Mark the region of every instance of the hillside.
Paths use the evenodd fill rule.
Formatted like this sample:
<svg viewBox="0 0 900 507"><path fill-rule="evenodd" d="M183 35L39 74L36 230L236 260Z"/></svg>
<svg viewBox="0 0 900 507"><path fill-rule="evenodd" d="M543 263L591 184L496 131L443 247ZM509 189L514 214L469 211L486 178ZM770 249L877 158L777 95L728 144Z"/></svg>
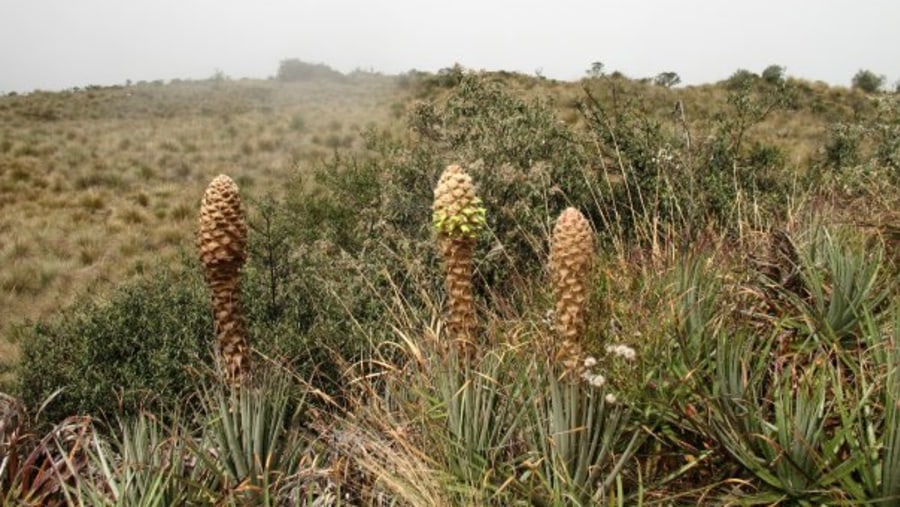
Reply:
<svg viewBox="0 0 900 507"><path fill-rule="evenodd" d="M614 74L568 83L503 72L472 72L457 66L432 74L342 76L316 65L317 77L299 82L210 80L33 94L0 98L0 284L6 330L0 417L1 503L263 505L824 505L895 504L900 492L900 227L900 96L738 73L721 83L679 88Z"/></svg>
<svg viewBox="0 0 900 507"><path fill-rule="evenodd" d="M271 192L278 193L297 175L320 165L336 152L353 153L364 147L363 133L372 129L389 129L404 136L416 101L439 101L463 71L455 66L433 76L417 73L396 77L360 73L342 80L329 73L301 82L230 80L156 82L117 87L95 87L59 92L41 92L0 98L0 230L4 238L0 252L0 342L4 364L15 363L15 329L25 322L47 317L81 297L93 297L172 258L192 242L198 196L206 182L221 171L233 175L248 194L260 198ZM831 126L852 123L875 114L874 102L863 93L790 79L790 107L775 107L758 119L759 110L738 111L738 105L728 103L730 83L671 89L617 76L566 83L518 74L500 72L486 75L528 100L546 102L563 122L578 132L590 128L581 108L589 91L612 106L646 115L674 134L688 123L689 131L709 131L718 116L743 114L748 127L744 143L776 147L787 169L802 172L823 155ZM772 91L761 101L784 99ZM684 116L673 109L681 102Z"/></svg>
<svg viewBox="0 0 900 507"><path fill-rule="evenodd" d="M251 195L279 194L285 183L332 155L335 150L354 151L361 145L360 133L367 129L388 127L392 105L403 98L391 78L364 75L341 82L331 80L291 83L259 81L216 81L138 84L133 86L36 93L0 98L0 260L0 355L7 366L13 356L8 341L24 321L47 317L77 299L102 297L103 292L170 260L192 244L199 198L206 183L218 173L232 174Z"/></svg>

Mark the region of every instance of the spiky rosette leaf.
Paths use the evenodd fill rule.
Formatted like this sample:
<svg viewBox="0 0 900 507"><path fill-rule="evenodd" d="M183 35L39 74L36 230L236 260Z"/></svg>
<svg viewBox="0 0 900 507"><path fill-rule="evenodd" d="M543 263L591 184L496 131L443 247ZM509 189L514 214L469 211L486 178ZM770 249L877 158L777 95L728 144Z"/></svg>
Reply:
<svg viewBox="0 0 900 507"><path fill-rule="evenodd" d="M577 341L584 329L584 307L588 297L588 287L593 259L593 239L590 224L580 212L573 208L567 208L559 217L555 225L551 242L549 265L553 289L556 302L556 316L559 332L565 340Z"/></svg>
<svg viewBox="0 0 900 507"><path fill-rule="evenodd" d="M434 192L433 217L433 225L436 232L440 235L452 238L475 238L485 229L485 209L477 195L471 178L459 165L449 165L442 174Z"/></svg>

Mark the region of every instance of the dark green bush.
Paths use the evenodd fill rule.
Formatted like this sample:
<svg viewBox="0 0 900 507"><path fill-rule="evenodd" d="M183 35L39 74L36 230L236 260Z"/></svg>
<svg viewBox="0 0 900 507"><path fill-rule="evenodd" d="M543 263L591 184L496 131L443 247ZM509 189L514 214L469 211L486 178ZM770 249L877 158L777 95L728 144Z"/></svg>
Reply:
<svg viewBox="0 0 900 507"><path fill-rule="evenodd" d="M834 170L841 170L858 164L860 160L860 146L862 139L862 130L856 126L844 124L837 124L831 126L829 130L829 139L824 149L824 160L827 168Z"/></svg>
<svg viewBox="0 0 900 507"><path fill-rule="evenodd" d="M764 81L770 84L778 85L784 83L785 79L785 68L786 67L772 64L765 68L762 73L761 76Z"/></svg>
<svg viewBox="0 0 900 507"><path fill-rule="evenodd" d="M339 81L345 78L343 74L324 64L314 64L302 61L298 59L293 58L283 60L280 62L276 77L279 81L290 82L295 81L328 80Z"/></svg>
<svg viewBox="0 0 900 507"><path fill-rule="evenodd" d="M324 240L355 257L361 263L373 266L372 256L362 257L375 247L391 253L375 261L395 284L409 278L411 262L429 284L439 284L436 263L430 225L433 188L441 171L450 163L463 163L471 173L488 208L490 234L483 237L483 247L489 249L500 245L504 248L478 268L483 284L499 287L518 276L541 269L546 227L553 216L570 204L587 210L592 200L585 169L590 165L577 135L559 121L548 103L525 101L491 76L464 72L457 68L453 74L458 81L442 99L414 104L409 115L409 136L394 137L372 131L366 136L368 156L336 157L315 174L312 193L298 192L289 199L289 206L298 221L305 241Z"/></svg>
<svg viewBox="0 0 900 507"><path fill-rule="evenodd" d="M852 77L852 87L867 93L872 93L876 92L882 88L886 81L886 77L865 69L861 69Z"/></svg>
<svg viewBox="0 0 900 507"><path fill-rule="evenodd" d="M746 69L737 69L725 82L725 86L731 90L735 90L752 85L759 79L758 75Z"/></svg>
<svg viewBox="0 0 900 507"><path fill-rule="evenodd" d="M667 71L659 74L653 80L654 84L668 88L670 88L680 83L681 79L679 75L672 71Z"/></svg>
<svg viewBox="0 0 900 507"><path fill-rule="evenodd" d="M64 389L44 413L50 420L57 421L71 414L111 415L123 407L125 413L132 413L145 402L149 406L165 405L178 401L196 386L201 374L212 361L212 318L207 296L197 270L187 270L181 273L165 272L122 289L107 302L87 302L74 307L52 322L37 325L22 337L22 358L19 374L21 396L28 406L37 407L56 389Z"/></svg>

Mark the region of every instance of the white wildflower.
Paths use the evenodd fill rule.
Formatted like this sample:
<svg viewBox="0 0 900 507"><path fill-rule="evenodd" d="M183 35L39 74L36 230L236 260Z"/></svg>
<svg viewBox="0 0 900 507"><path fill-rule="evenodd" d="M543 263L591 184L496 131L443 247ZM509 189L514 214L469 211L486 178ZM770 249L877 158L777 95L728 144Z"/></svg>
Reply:
<svg viewBox="0 0 900 507"><path fill-rule="evenodd" d="M606 379L600 374L596 374L591 377L589 381L590 385L596 388L601 388L606 383Z"/></svg>
<svg viewBox="0 0 900 507"><path fill-rule="evenodd" d="M622 344L615 345L608 345L606 348L607 353L613 354L613 355L624 358L625 360L632 361L636 358L636 351L632 348L626 345Z"/></svg>
<svg viewBox="0 0 900 507"><path fill-rule="evenodd" d="M549 328L553 329L555 321L555 311L552 309L548 309L545 313L542 319L542 323Z"/></svg>
<svg viewBox="0 0 900 507"><path fill-rule="evenodd" d="M588 356L590 357L585 358L583 363L585 368L590 368L594 367L597 363L597 361L594 357Z"/></svg>
<svg viewBox="0 0 900 507"><path fill-rule="evenodd" d="M607 393L605 397L605 402L608 404L614 404L618 401L615 395L611 393Z"/></svg>

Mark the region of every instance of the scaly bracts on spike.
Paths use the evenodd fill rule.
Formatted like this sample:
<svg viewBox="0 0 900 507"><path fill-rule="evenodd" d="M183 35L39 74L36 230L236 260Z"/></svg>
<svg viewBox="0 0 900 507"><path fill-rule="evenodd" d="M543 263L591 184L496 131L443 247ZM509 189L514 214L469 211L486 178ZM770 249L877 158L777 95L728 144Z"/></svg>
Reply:
<svg viewBox="0 0 900 507"><path fill-rule="evenodd" d="M239 384L248 375L250 367L250 357L244 322L239 300L240 270L246 259L247 229L244 220L238 187L232 179L225 175L218 175L209 185L204 195L200 211L198 245L199 257L204 266L206 279L211 289L218 347L223 361L227 380L233 384Z"/></svg>
<svg viewBox="0 0 900 507"><path fill-rule="evenodd" d="M556 303L556 326L562 341L557 348L559 353L569 356L577 353L585 327L584 308L588 297L589 285L593 260L593 234L589 223L579 211L573 208L568 208L561 213L554 227L551 243L549 264L551 280ZM577 357L566 357L559 360L578 361Z"/></svg>
<svg viewBox="0 0 900 507"><path fill-rule="evenodd" d="M433 224L437 237L437 241L445 262L446 275L445 279L449 302L448 330L456 343L461 356L471 358L477 352L476 339L477 327L472 285L473 255L478 235L485 229L485 210L476 194L471 178L459 165L450 165L443 172L434 192L433 217Z"/></svg>

